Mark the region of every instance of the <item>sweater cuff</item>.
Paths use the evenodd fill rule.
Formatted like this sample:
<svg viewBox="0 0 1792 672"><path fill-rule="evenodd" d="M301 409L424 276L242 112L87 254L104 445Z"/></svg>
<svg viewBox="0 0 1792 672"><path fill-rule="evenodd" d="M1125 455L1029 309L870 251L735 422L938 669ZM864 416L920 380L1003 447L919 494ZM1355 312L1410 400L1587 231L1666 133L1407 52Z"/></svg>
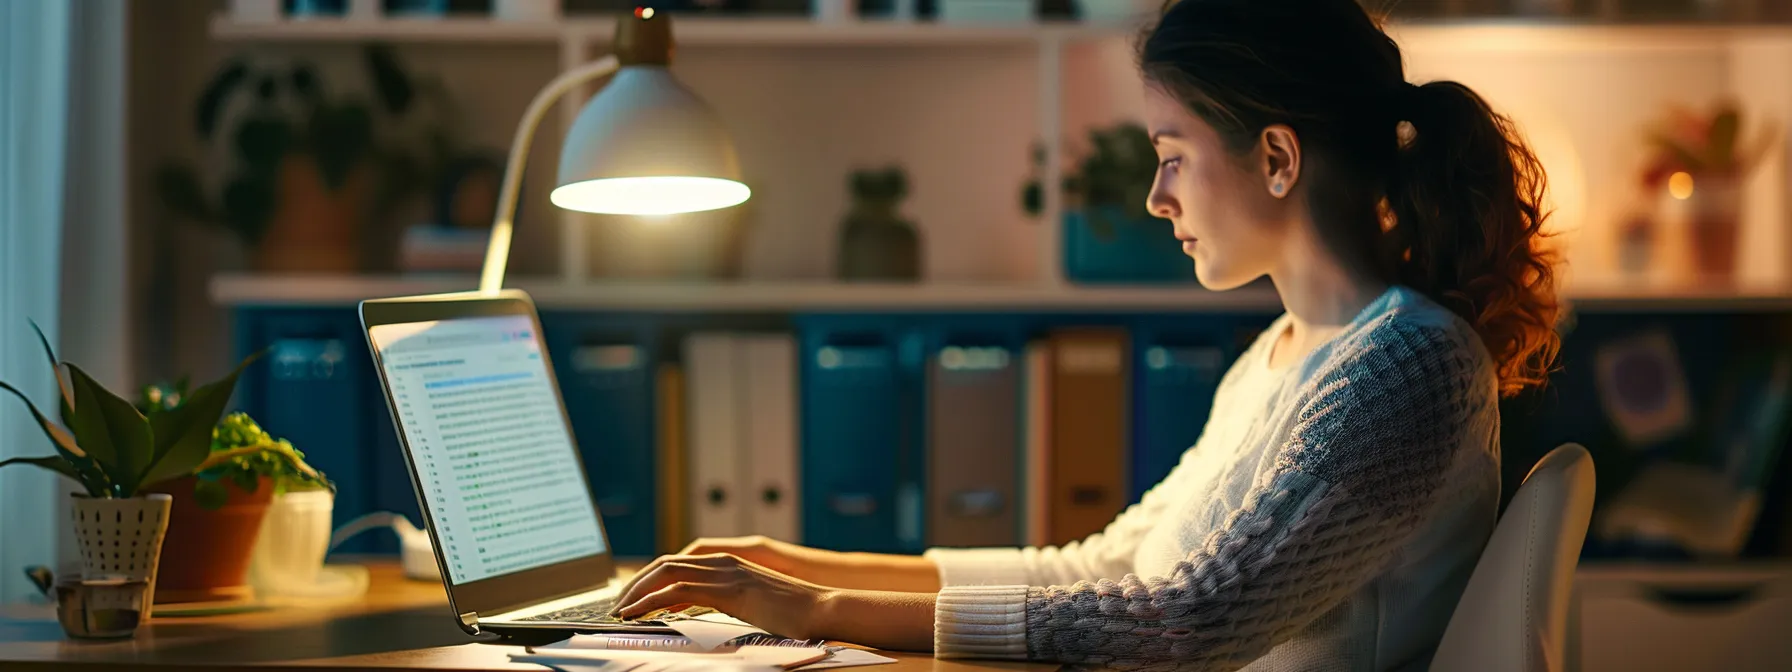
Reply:
<svg viewBox="0 0 1792 672"><path fill-rule="evenodd" d="M962 586L988 586L1029 585L1030 581L1020 549L1002 548L966 549L933 548L926 551L923 556L934 562L939 572L941 587Z"/></svg>
<svg viewBox="0 0 1792 672"><path fill-rule="evenodd" d="M934 652L937 658L1001 658L1023 660L1027 658L1026 614L1028 587L1021 585L1006 586L961 586L944 588L936 597Z"/></svg>

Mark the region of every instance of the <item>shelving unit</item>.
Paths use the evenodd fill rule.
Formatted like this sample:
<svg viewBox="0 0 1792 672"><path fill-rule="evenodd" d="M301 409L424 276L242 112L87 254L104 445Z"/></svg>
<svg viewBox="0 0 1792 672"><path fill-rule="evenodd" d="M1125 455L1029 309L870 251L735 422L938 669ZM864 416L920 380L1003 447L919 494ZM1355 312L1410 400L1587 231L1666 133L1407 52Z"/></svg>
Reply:
<svg viewBox="0 0 1792 672"><path fill-rule="evenodd" d="M1125 27L1094 25L1071 21L1053 21L1018 24L954 24L868 20L819 22L797 17L734 18L680 17L676 19L675 35L681 45L870 46L1022 45L1062 40L1100 39L1131 34ZM615 29L614 17L574 18L552 23L519 22L477 18L351 20L325 18L246 23L221 14L212 21L211 37L224 42L349 42L371 40L402 42L476 43L542 43L568 40L607 42Z"/></svg>
<svg viewBox="0 0 1792 672"><path fill-rule="evenodd" d="M1043 286L1027 284L893 284L814 281L714 282L588 282L573 284L540 277L516 279L506 285L525 290L543 307L596 311L708 312L1043 311L1100 312L1164 311L1168 312L1281 311L1280 301L1272 289L1257 286L1217 293L1194 286ZM210 282L212 302L222 306L345 306L371 298L470 291L477 285L475 277L220 275ZM1575 311L1673 313L1697 312L1756 313L1792 311L1792 287L1750 286L1683 287L1613 282L1571 286L1566 298Z"/></svg>

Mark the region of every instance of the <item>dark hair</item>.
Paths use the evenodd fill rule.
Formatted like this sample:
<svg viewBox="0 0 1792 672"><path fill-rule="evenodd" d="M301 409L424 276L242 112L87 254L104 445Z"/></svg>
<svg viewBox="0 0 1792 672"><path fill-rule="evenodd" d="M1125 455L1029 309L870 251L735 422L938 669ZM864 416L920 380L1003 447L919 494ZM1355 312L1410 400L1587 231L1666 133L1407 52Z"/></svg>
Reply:
<svg viewBox="0 0 1792 672"><path fill-rule="evenodd" d="M1414 86L1406 82L1400 49L1354 0L1175 0L1142 39L1137 53L1144 78L1174 96L1213 128L1234 152L1249 152L1265 127L1283 123L1294 129L1303 149L1303 181L1307 181L1313 214L1327 245L1350 261L1373 265L1372 271L1428 295L1472 324L1497 363L1502 396L1543 384L1559 349L1553 251L1543 235L1545 175L1509 119L1494 112L1485 100L1460 83L1443 81Z"/></svg>

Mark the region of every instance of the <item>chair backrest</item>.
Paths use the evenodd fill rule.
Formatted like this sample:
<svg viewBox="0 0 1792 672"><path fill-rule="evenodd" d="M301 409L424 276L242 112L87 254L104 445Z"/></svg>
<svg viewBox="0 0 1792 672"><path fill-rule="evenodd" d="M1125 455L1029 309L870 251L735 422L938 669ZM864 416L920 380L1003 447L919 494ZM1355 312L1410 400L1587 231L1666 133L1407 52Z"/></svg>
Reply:
<svg viewBox="0 0 1792 672"><path fill-rule="evenodd" d="M1594 466L1585 447L1568 443L1548 453L1528 474L1498 523L1475 568L1432 662L1432 669L1507 672L1559 671L1572 667L1565 659L1568 612L1576 565L1588 527L1595 491Z"/></svg>

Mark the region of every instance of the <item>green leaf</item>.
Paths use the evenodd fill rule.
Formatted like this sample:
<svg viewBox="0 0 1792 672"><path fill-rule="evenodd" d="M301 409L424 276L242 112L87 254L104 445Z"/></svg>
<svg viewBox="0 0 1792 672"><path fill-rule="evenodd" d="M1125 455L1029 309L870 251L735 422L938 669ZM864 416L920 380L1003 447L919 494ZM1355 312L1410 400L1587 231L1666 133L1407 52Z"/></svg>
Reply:
<svg viewBox="0 0 1792 672"><path fill-rule="evenodd" d="M72 426L73 404L73 397L71 388L52 347L39 326L33 319L31 323L55 375L61 396L60 407L60 415L64 423Z"/></svg>
<svg viewBox="0 0 1792 672"><path fill-rule="evenodd" d="M253 493L258 489L260 478L259 474L254 471L245 469L238 469L231 475L237 487L247 493Z"/></svg>
<svg viewBox="0 0 1792 672"><path fill-rule="evenodd" d="M0 468L13 464L28 464L55 472L78 482L82 481L72 464L60 456L46 456L33 458L23 457L13 458L0 461Z"/></svg>
<svg viewBox="0 0 1792 672"><path fill-rule="evenodd" d="M260 357L260 352L245 359L226 377L201 387L189 394L181 405L169 411L154 414L150 419L154 443L153 454L141 480L141 484L147 485L191 474L210 454L212 432L230 399L238 378L248 365Z"/></svg>
<svg viewBox="0 0 1792 672"><path fill-rule="evenodd" d="M342 188L357 165L370 154L373 143L373 117L366 105L354 102L322 107L310 120L308 132L309 146L325 184L331 191Z"/></svg>
<svg viewBox="0 0 1792 672"><path fill-rule="evenodd" d="M235 178L223 189L223 220L246 242L253 245L259 242L276 210L276 194L272 176L253 171Z"/></svg>
<svg viewBox="0 0 1792 672"><path fill-rule="evenodd" d="M229 494L225 485L219 481L204 479L195 480L194 492L195 500L202 509L215 510L222 507L228 500Z"/></svg>
<svg viewBox="0 0 1792 672"><path fill-rule="evenodd" d="M133 404L106 389L72 363L69 367L75 392L76 408L81 409L75 420L73 429L77 440L111 478L121 498L134 496L141 476L151 457L154 443L149 423Z"/></svg>
<svg viewBox="0 0 1792 672"><path fill-rule="evenodd" d="M248 79L249 74L247 65L239 59L227 63L207 85L196 104L195 115L195 129L202 140L210 140L222 115L226 100L235 89Z"/></svg>
<svg viewBox="0 0 1792 672"><path fill-rule="evenodd" d="M47 437L62 457L69 462L82 477L78 478L91 496L108 496L110 488L110 481L103 472L99 470L91 458L77 443L75 438L69 431L50 422L22 392L7 383L0 382L0 388L17 396L27 407Z"/></svg>
<svg viewBox="0 0 1792 672"><path fill-rule="evenodd" d="M403 115L408 109L415 95L415 88L399 61L395 52L390 46L377 44L367 46L364 55L368 72L386 112L395 116Z"/></svg>

